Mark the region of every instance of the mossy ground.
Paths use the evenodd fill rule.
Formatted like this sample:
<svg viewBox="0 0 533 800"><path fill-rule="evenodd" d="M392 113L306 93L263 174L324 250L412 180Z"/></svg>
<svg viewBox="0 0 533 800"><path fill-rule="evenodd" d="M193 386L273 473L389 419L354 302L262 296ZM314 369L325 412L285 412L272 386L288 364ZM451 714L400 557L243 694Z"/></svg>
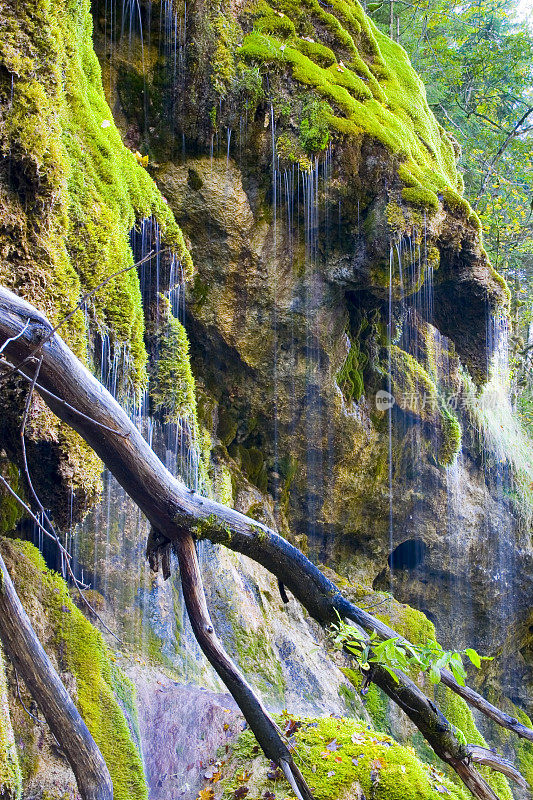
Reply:
<svg viewBox="0 0 533 800"><path fill-rule="evenodd" d="M49 654L56 660L59 669L74 676L76 703L108 766L111 776L116 800L143 800L147 795L141 757L134 741L138 741L133 686L118 667L99 633L73 603L66 584L58 574L50 571L36 548L28 542L2 540L2 553L13 577L18 594L42 638L46 637ZM40 615L33 620L32 613Z"/></svg>
<svg viewBox="0 0 533 800"><path fill-rule="evenodd" d="M452 782L435 768L422 763L412 748L399 745L389 735L371 730L363 723L355 719L329 717L310 719L298 719L285 716L279 720L281 727L291 731L291 738L297 763L317 800L335 800L339 798L359 798L363 795L380 800L429 800L438 796L439 790L452 800L467 800L468 794L466 790ZM223 778L220 789L215 784L216 797L227 798L244 795L241 786L248 788L247 799L252 800L267 797L293 798L292 791L278 770L274 769L265 758L257 753L258 748L251 731L245 731L238 740L227 766L222 767ZM241 794L235 794L241 788Z"/></svg>

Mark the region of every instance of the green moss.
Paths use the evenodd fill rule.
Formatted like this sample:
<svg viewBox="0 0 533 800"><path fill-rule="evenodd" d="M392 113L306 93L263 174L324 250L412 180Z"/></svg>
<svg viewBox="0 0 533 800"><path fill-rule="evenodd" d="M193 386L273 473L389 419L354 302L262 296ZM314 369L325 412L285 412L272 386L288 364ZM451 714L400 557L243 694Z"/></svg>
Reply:
<svg viewBox="0 0 533 800"><path fill-rule="evenodd" d="M364 699L364 705L371 718L373 726L376 730L381 732L390 733L390 728L388 716L388 701L386 696L373 682L369 687ZM362 676L360 672L349 668L340 668L345 676L356 689L360 692L362 685Z"/></svg>
<svg viewBox="0 0 533 800"><path fill-rule="evenodd" d="M302 148L307 154L314 154L324 150L327 146L329 139L329 129L327 119L331 112L331 108L328 103L321 102L313 98L305 104L299 130L299 141Z"/></svg>
<svg viewBox="0 0 533 800"><path fill-rule="evenodd" d="M262 492L266 492L268 488L268 475L266 465L262 451L257 446L246 447L242 444L234 445L229 450L230 454L238 461L243 472L250 481Z"/></svg>
<svg viewBox="0 0 533 800"><path fill-rule="evenodd" d="M297 39L295 45L300 52L312 61L322 67L327 68L333 65L336 60L335 55L331 49L318 42L312 41L305 39Z"/></svg>
<svg viewBox="0 0 533 800"><path fill-rule="evenodd" d="M438 198L435 192L431 190L422 188L411 188L409 187L402 190L402 199L412 205L434 211L438 210L439 206Z"/></svg>
<svg viewBox="0 0 533 800"><path fill-rule="evenodd" d="M441 430L442 440L440 443L438 458L440 464L445 467L451 465L455 459L461 447L462 433L460 424L454 413L444 405L441 405Z"/></svg>
<svg viewBox="0 0 533 800"><path fill-rule="evenodd" d="M22 7L14 0L8 0L3 11L4 28L0 48L0 102L2 109L1 154L9 158L10 169L0 182L0 206L5 224L0 226L0 242L4 256L0 262L0 281L30 299L56 323L75 308L81 296L112 275L133 265L133 256L129 244L128 234L137 219L154 216L160 227L163 244L171 248L182 261L188 275L193 267L179 227L149 174L123 144L103 92L100 67L92 45L92 20L89 0L73 3L68 0L29 2ZM85 314L76 311L60 331L77 356L87 361L89 331L108 332L115 351L123 354L127 367L122 388L139 392L146 382L146 354L143 342L144 324L137 271L133 269L114 277L93 295ZM74 474L74 484L87 486L89 494L97 489L99 463L91 450L79 440L75 449L80 457L75 464L71 454L69 471ZM13 230L17 231L18 248L12 248ZM71 453L67 441L61 445L65 454ZM56 424L52 439L63 426Z"/></svg>
<svg viewBox="0 0 533 800"><path fill-rule="evenodd" d="M426 423L438 426L438 441L435 456L441 466L447 466L452 463L460 448L461 440L461 428L457 418L440 397L436 387L429 375L416 359L395 345L391 345L391 352L392 370L391 381L392 393L396 402L403 411L416 416Z"/></svg>
<svg viewBox="0 0 533 800"><path fill-rule="evenodd" d="M214 37L213 57L211 62L212 76L212 82L216 93L222 96L226 94L236 77L236 68L234 54L238 42L242 35L241 29L231 15L220 12L209 21L210 34Z"/></svg>
<svg viewBox="0 0 533 800"><path fill-rule="evenodd" d="M221 503L230 507L233 507L233 489L231 473L227 466L222 464L217 466L215 469L214 490L215 498Z"/></svg>
<svg viewBox="0 0 533 800"><path fill-rule="evenodd" d="M2 652L0 647L0 796L5 800L19 800L22 788L22 779L11 721L8 700L7 685Z"/></svg>
<svg viewBox="0 0 533 800"><path fill-rule="evenodd" d="M77 705L106 762L111 775L116 800L141 800L148 797L140 754L135 745L125 717L124 709L134 727L134 736L138 739L134 709L134 688L116 665L100 634L72 602L66 585L59 575L48 570L42 557L36 548L28 542L4 542L3 547L9 546L9 554L13 562L17 590L23 599L36 594L46 615L46 623L53 636L54 646L63 670L71 672L76 680Z"/></svg>
<svg viewBox="0 0 533 800"><path fill-rule="evenodd" d="M4 487L0 485L0 535L13 532L22 515L22 510L19 503ZM21 495L22 489L19 480L19 471L15 465L0 458L0 473L14 491Z"/></svg>
<svg viewBox="0 0 533 800"><path fill-rule="evenodd" d="M153 377L150 386L150 397L154 412L162 415L166 423L178 423L184 419L188 421L192 433L195 438L198 432L196 412L195 383L189 360L189 343L183 325L172 315L168 301L163 296L160 300L160 321L156 333L159 347L159 351Z"/></svg>
<svg viewBox="0 0 533 800"><path fill-rule="evenodd" d="M531 790L533 791L533 745L529 742L523 739L518 739L514 744L516 754L518 762L518 768L528 783ZM530 728L533 728L532 722L528 715L520 709L515 708L516 715L520 722Z"/></svg>
<svg viewBox="0 0 533 800"><path fill-rule="evenodd" d="M475 744L485 747L489 746L477 728L470 708L464 700L456 694L440 685L436 689L436 698L443 713L448 719L463 735L466 742L470 744ZM479 771L488 782L501 800L513 800L513 795L507 780L502 774L493 771L488 768L480 767Z"/></svg>
<svg viewBox="0 0 533 800"><path fill-rule="evenodd" d="M453 212L459 212L467 218L473 213L470 205L466 199L462 197L456 192L450 189L445 189L442 193L445 205Z"/></svg>
<svg viewBox="0 0 533 800"><path fill-rule="evenodd" d="M221 442L226 446L228 446L232 443L236 436L238 427L238 422L235 415L223 408L219 408L218 421L216 433Z"/></svg>
<svg viewBox="0 0 533 800"><path fill-rule="evenodd" d="M317 800L332 800L350 796L350 787L358 784L365 796L380 800L433 800L443 790L451 800L467 800L467 790L455 784L434 768L422 763L411 748L401 746L385 734L370 730L362 723L354 719L328 718L296 720L300 725L294 734L294 742L300 768ZM277 797L293 797L291 790L282 778L273 772L268 761L262 755L256 755L257 747L251 731L244 731L234 748L229 768L232 775L224 778L222 798L232 798L237 787L246 785L249 790L247 798L257 800L270 791ZM242 780L243 772L251 775L246 781ZM282 718L280 722L282 728L287 720ZM333 749L328 749L328 745L333 742Z"/></svg>
<svg viewBox="0 0 533 800"><path fill-rule="evenodd" d="M454 191L459 186L453 144L437 123L428 106L423 85L414 71L404 50L378 31L357 0L335 0L326 9L316 0L305 0L301 7L286 0L272 0L271 4L262 3L251 32L246 35L239 53L242 59L254 65L269 64L289 74L295 83L305 87L331 107L322 117L332 135L368 136L380 142L399 157L400 165L410 177L407 185L433 194L411 193L409 202L433 210L437 207L436 193L446 188ZM281 16L274 25L265 24L277 14ZM286 19L294 24L295 34Z"/></svg>
<svg viewBox="0 0 533 800"><path fill-rule="evenodd" d="M350 349L341 370L337 373L336 380L337 384L341 390L347 402L358 402L364 393L363 371L368 362L367 356L361 352L358 341L359 340L350 338Z"/></svg>
<svg viewBox="0 0 533 800"><path fill-rule="evenodd" d="M274 654L267 629L261 625L254 630L241 620L235 612L229 611L228 616L231 631L230 640L226 644L249 680L260 689L262 695L270 701L279 707L284 703L286 684L279 658ZM259 527L257 532L261 534Z"/></svg>
<svg viewBox="0 0 533 800"><path fill-rule="evenodd" d="M511 292L509 287L504 277L501 275L489 264L489 268L491 277L501 290L504 298L505 305L509 310L511 298Z"/></svg>
<svg viewBox="0 0 533 800"><path fill-rule="evenodd" d="M386 210L387 223L393 234L400 234L406 232L409 227L409 222L403 208L395 201L391 200L387 205ZM388 274L387 276L387 283L388 281Z"/></svg>

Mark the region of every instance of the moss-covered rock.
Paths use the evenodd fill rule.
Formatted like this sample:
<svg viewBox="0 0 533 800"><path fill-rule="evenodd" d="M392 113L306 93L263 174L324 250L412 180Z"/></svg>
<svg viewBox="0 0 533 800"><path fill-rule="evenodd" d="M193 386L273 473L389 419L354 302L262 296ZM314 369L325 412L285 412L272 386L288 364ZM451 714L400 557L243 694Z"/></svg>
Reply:
<svg viewBox="0 0 533 800"><path fill-rule="evenodd" d="M398 405L403 411L416 416L436 429L438 436L435 455L440 465L445 467L452 464L461 447L461 427L456 415L448 408L439 395L437 388L426 371L416 359L395 345L391 345L392 373L392 391L394 398Z"/></svg>
<svg viewBox="0 0 533 800"><path fill-rule="evenodd" d="M373 797L377 800L429 800L442 793L456 800L467 800L467 791L453 782L434 767L424 764L416 755L412 748L399 745L389 735L369 729L367 725L355 719L322 718L308 719L293 718L288 715L280 719L280 723L290 734L300 769L317 800L343 800ZM281 772L260 755L252 733L245 731L234 747L229 763L222 768L223 779L213 787L217 799L244 795L242 787L249 789L245 797L255 800L266 797L294 797ZM236 794L240 787L241 794Z"/></svg>
<svg viewBox="0 0 533 800"><path fill-rule="evenodd" d="M14 582L18 594L42 643L65 681L70 676L71 689L76 703L108 766L117 800L141 800L147 797L141 754L137 748L139 737L136 720L134 687L117 665L116 660L105 644L101 635L73 603L66 585L59 575L48 570L43 559L35 547L27 542L2 539L0 543L2 554ZM27 766L33 761L28 750L38 747L32 735L27 735L24 756ZM38 769L39 753L38 748L34 755L37 761L29 766L30 774Z"/></svg>
<svg viewBox="0 0 533 800"><path fill-rule="evenodd" d="M165 422L176 423L186 420L190 426L192 435L196 438L198 431L196 412L195 381L191 371L189 356L189 344L186 332L180 321L172 315L169 303L164 298L160 298L159 317L152 335L156 337L157 356L154 368L154 375L150 385L150 395L153 411L162 415Z"/></svg>
<svg viewBox="0 0 533 800"><path fill-rule="evenodd" d="M119 378L123 392L140 392L146 381L146 354L143 342L144 323L139 284L127 235L138 219L151 216L157 220L163 241L181 259L188 274L193 267L184 240L170 210L148 174L122 142L103 92L100 67L93 49L90 3L46 2L7 3L3 10L0 52L0 113L2 166L0 170L0 281L45 311L54 324L71 314L60 332L79 357L90 364L94 355L91 345L92 333L109 334L114 352L122 354L123 373ZM62 479L82 502L92 499L99 485L99 463L92 451L74 434L42 410L32 416L31 436L52 442ZM74 311L83 294L93 292L82 310Z"/></svg>

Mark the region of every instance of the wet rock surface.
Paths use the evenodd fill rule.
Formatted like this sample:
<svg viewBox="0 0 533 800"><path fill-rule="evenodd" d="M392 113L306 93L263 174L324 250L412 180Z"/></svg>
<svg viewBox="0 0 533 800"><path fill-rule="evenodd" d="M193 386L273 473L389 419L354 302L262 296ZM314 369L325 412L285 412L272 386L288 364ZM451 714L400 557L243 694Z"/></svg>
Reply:
<svg viewBox="0 0 533 800"><path fill-rule="evenodd" d="M161 672L133 669L129 675L136 685L139 713L139 723L145 774L151 800L188 800L197 796L200 789L207 785L206 775L215 762L220 748L222 760L227 747L243 729L244 721L230 694L214 693L194 685L179 684Z"/></svg>

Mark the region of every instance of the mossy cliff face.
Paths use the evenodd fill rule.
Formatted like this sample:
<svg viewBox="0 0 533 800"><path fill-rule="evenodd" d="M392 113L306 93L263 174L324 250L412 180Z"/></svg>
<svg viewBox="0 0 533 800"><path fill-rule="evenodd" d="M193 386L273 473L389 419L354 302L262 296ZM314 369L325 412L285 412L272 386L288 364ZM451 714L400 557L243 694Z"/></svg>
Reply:
<svg viewBox="0 0 533 800"><path fill-rule="evenodd" d="M357 1L333 3L327 11L315 0L298 5L285 0L237 5L169 4L165 11L145 0L136 16L114 4L97 3L95 10L97 49L106 68L106 90L128 137L157 160L180 159L189 152L215 150L237 154L246 191L262 205L274 187L268 175L273 166L290 172L300 168L310 176L309 192L314 193L337 223L329 229L327 243L317 254L322 272L344 292L366 290L383 299L388 287L389 240L405 235L435 251L440 268L435 273L435 314L440 329L455 340L460 354L480 378L485 369L484 318L487 310L507 301L505 284L491 269L481 243L479 221L462 195L462 180L455 169L456 143L437 123L428 106L425 91L404 50L378 31ZM317 157L329 163L328 189L310 184ZM290 184L303 179L294 175L279 182L278 199ZM143 95L143 112L139 107L139 93ZM200 188L193 174L190 185ZM252 201L254 215L261 211Z"/></svg>
<svg viewBox="0 0 533 800"><path fill-rule="evenodd" d="M447 393L466 396L463 363L480 382L487 367L486 316L507 304L506 286L491 268L483 251L479 223L462 194L462 182L454 166L455 143L432 118L422 87L402 49L375 30L357 2L333 3L329 9L307 0L304 4L272 3L205 6L200 3L168 6L172 28L156 3L140 3L144 57L140 59L139 23L115 6L113 34L104 2L95 5L95 42L105 70L105 87L125 136L149 157L149 167L189 239L198 273L188 297L187 325L203 423L212 435L219 479L242 475L273 502L275 523L318 559L331 561L348 577L395 590L403 599L429 607L445 641L494 649L501 645L503 625L494 625L494 553L504 551L514 605L500 602L495 616L522 631L530 595L531 550L512 504L486 475L479 425L466 406L455 410L446 401ZM398 556L392 577L387 563L391 548L390 495L393 506L392 548L422 539L423 559ZM376 404L377 392L393 390L391 445L388 412ZM461 484L460 512L449 523L453 480Z"/></svg>
<svg viewBox="0 0 533 800"><path fill-rule="evenodd" d="M31 544L2 539L0 543L2 554L24 607L40 640L77 705L109 768L116 800L135 800L147 798L141 755L137 745L139 737L134 687L115 662L115 658L104 643L101 635L72 602L66 585L59 575L49 571L37 550ZM25 796L53 798L76 796L76 784L73 776L63 760L58 760L54 740L44 722L37 724L27 715L13 690L11 711L15 733L16 750L20 760ZM39 714L35 703L22 686L22 694L26 707Z"/></svg>
<svg viewBox="0 0 533 800"><path fill-rule="evenodd" d="M483 650L498 645L502 628L494 625L494 589L487 577L498 546L524 566L512 574L518 615L528 607L530 550L523 546L511 499L501 504L486 481L477 421L468 410L468 399L455 347L421 319L393 307L392 334L395 344L388 351L389 309L370 292L342 293L305 254L305 243L286 233L286 208L278 208L275 232L269 206L253 206L258 195L247 186L241 169L229 158L190 157L181 165L169 164L157 171L161 187L191 240L198 271L189 299L188 329L193 366L200 386L212 399L201 406L219 458L274 498L276 524L289 535L306 538L312 556L335 563L347 576L389 587L390 521L389 467L392 466L393 548L415 538L426 544L425 560L401 563L394 573L394 588L407 602L424 598L447 642L478 642ZM392 412L392 465L389 460L388 411L376 405L377 392L390 390L396 399ZM460 483L460 513L449 523L454 481ZM452 596L458 607L473 609L467 613L451 613ZM407 351L407 342L416 340L417 359ZM498 618L515 613L502 605ZM462 442L463 456L456 465L456 455ZM469 557L457 558L460 546ZM455 395L456 408L447 401Z"/></svg>
<svg viewBox="0 0 533 800"><path fill-rule="evenodd" d="M103 93L100 68L92 46L92 21L89 2L45 2L7 3L3 5L0 27L0 147L2 154L0 170L0 281L45 311L55 324L76 308L81 296L108 281L62 326L62 335L80 358L99 369L99 341L109 335L111 354L123 367L119 382L125 397L140 392L146 381L146 354L143 341L144 323L137 271L126 269L134 263L127 235L138 219L153 216L159 224L162 240L182 261L186 273L193 268L182 237L171 213L145 169L137 163L135 155L123 145ZM41 483L51 491L44 503L59 508L68 506L58 487L73 491L75 505L92 500L98 490L100 466L96 458L71 430L57 422L38 401L31 416L31 460L45 465ZM5 441L10 442L9 430L17 421L4 419ZM109 276L122 270L122 274L107 281Z"/></svg>

